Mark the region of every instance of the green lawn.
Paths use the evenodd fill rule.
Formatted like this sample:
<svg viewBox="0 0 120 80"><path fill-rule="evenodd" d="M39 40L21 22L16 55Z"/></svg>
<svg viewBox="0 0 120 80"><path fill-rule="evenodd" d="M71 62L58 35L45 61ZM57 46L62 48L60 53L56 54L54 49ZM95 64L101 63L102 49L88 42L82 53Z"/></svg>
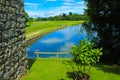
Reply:
<svg viewBox="0 0 120 80"><path fill-rule="evenodd" d="M114 65L110 65L101 64L97 65L94 65L96 66L92 67L90 74L91 75L91 79L89 80L120 80L120 66Z"/></svg>
<svg viewBox="0 0 120 80"><path fill-rule="evenodd" d="M54 59L39 59L34 62L34 60L29 60L30 64L31 67L29 72L23 76L21 80L72 80L68 74L67 73L71 71L70 68L70 66L65 63L71 59L61 59L57 61ZM95 65L91 67L91 71L89 72L90 74L90 80L120 80L120 66L112 65L108 65L98 64L100 65ZM31 64L32 63L34 64Z"/></svg>
<svg viewBox="0 0 120 80"><path fill-rule="evenodd" d="M41 21L37 22L32 22L28 25L30 25L28 28L27 26L25 30L26 34L26 38L27 40L32 38L41 34L45 34L56 30L70 26L71 26L83 23L83 21Z"/></svg>
<svg viewBox="0 0 120 80"><path fill-rule="evenodd" d="M29 73L28 73L21 79L24 80L70 80L67 76L66 72L67 72L66 66L64 64L64 60L60 60L58 61L50 59L51 60L45 59L41 59L43 60L36 60L30 69Z"/></svg>

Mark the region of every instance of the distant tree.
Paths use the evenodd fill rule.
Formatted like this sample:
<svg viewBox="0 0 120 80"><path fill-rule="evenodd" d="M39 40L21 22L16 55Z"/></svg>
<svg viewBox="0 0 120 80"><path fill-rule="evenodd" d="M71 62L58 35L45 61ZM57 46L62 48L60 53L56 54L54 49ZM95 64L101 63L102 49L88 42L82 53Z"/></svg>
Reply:
<svg viewBox="0 0 120 80"><path fill-rule="evenodd" d="M37 20L38 21L47 21L48 20L53 21L66 20L74 21L78 20L76 21L81 20L87 20L88 18L88 16L80 14L69 12L69 14L64 13L60 15L58 15L51 17L53 16L45 18L38 17Z"/></svg>
<svg viewBox="0 0 120 80"><path fill-rule="evenodd" d="M41 18L41 21L47 21L47 18Z"/></svg>
<svg viewBox="0 0 120 80"><path fill-rule="evenodd" d="M62 15L62 20L66 20L67 18L67 16L64 12Z"/></svg>
<svg viewBox="0 0 120 80"><path fill-rule="evenodd" d="M30 17L29 19L29 23L32 22L38 21L37 20L37 18Z"/></svg>
<svg viewBox="0 0 120 80"><path fill-rule="evenodd" d="M53 21L54 21L54 18L52 17L48 17L48 20Z"/></svg>
<svg viewBox="0 0 120 80"><path fill-rule="evenodd" d="M41 19L42 18L38 17L37 16L36 21L41 21Z"/></svg>
<svg viewBox="0 0 120 80"><path fill-rule="evenodd" d="M68 16L64 13L63 12L62 17L65 17Z"/></svg>
<svg viewBox="0 0 120 80"><path fill-rule="evenodd" d="M72 16L73 13L71 12L69 12L69 16Z"/></svg>

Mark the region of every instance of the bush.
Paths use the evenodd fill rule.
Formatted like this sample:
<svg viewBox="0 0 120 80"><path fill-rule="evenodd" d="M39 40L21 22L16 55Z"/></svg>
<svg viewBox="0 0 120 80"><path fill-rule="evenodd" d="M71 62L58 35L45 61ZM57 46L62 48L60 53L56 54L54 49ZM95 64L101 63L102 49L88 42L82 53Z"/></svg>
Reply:
<svg viewBox="0 0 120 80"><path fill-rule="evenodd" d="M90 65L94 64L98 62L99 62L100 57L102 54L102 48L97 48L97 49L94 47L95 43L93 42L88 41L88 39L84 39L86 40L80 41L79 45L75 46L72 47L72 49L71 53L73 56L73 61L72 59L73 63L77 66L77 71L74 71L77 76L80 76L78 77L80 78L76 77L77 80L88 80L89 74L88 76L88 72L90 69Z"/></svg>

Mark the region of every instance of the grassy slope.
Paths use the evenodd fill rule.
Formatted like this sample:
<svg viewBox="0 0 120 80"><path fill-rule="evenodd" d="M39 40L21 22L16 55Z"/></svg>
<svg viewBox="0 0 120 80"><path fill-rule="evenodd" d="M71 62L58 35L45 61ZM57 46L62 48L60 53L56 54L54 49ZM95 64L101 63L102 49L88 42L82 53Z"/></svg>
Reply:
<svg viewBox="0 0 120 80"><path fill-rule="evenodd" d="M68 77L66 73L69 71L68 68L69 67L71 66L63 64L67 61L65 60L59 60L58 62L54 60L50 59L43 59L41 60L36 60L35 62L28 73L27 74L23 76L22 80L73 80L69 78ZM101 65L92 66L90 74L91 78L90 80L120 80L120 68L119 68L120 66L111 65L109 66L110 65L105 65L101 64Z"/></svg>
<svg viewBox="0 0 120 80"><path fill-rule="evenodd" d="M26 36L27 40L34 37L39 35L42 34L57 30L63 28L74 25L80 24L84 21L40 21L38 22L34 22L30 23L30 27L27 27L25 31L26 32Z"/></svg>

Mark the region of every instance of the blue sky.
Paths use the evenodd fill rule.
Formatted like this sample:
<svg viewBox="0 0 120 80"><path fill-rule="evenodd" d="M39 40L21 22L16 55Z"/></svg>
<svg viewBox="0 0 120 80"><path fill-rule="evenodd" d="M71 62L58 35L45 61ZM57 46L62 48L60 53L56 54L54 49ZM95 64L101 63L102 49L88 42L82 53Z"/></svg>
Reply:
<svg viewBox="0 0 120 80"><path fill-rule="evenodd" d="M62 13L66 13L71 12L81 14L83 14L85 6L84 1L82 0L24 0L25 11L29 14L30 17L46 17L58 15Z"/></svg>

